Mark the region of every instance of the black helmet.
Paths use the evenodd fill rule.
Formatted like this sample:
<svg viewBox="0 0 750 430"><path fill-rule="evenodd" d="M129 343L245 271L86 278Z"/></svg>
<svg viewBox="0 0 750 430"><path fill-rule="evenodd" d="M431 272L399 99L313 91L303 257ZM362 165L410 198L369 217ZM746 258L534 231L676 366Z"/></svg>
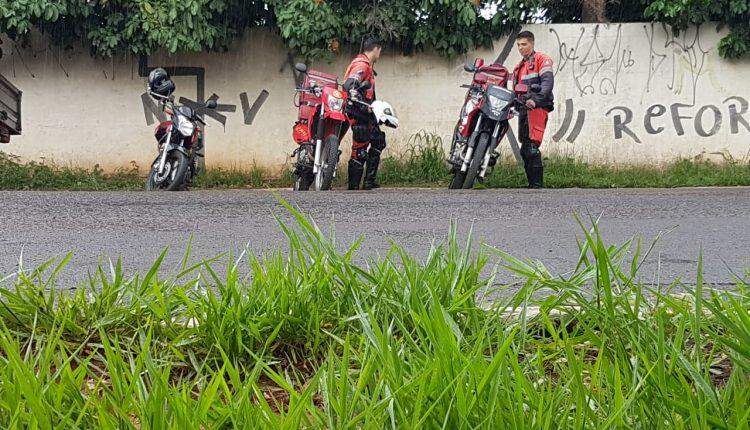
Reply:
<svg viewBox="0 0 750 430"><path fill-rule="evenodd" d="M150 91L159 95L166 97L170 96L175 91L175 84L169 77L168 73L162 68L156 68L150 72L148 80Z"/></svg>

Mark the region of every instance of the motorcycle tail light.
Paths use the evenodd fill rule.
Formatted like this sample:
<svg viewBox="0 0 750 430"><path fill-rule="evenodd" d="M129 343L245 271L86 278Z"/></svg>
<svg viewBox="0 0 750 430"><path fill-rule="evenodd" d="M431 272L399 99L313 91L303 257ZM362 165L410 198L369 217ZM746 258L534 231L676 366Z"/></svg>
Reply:
<svg viewBox="0 0 750 430"><path fill-rule="evenodd" d="M306 142L310 141L310 135L308 127L305 124L297 123L293 129L293 137L296 143L300 144Z"/></svg>

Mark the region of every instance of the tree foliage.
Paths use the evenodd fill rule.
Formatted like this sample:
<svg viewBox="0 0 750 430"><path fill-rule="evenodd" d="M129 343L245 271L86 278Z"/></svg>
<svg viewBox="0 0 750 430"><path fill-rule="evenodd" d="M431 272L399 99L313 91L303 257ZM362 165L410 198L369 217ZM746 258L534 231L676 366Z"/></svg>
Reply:
<svg viewBox="0 0 750 430"><path fill-rule="evenodd" d="M748 54L750 50L750 0L683 0L679 1L667 0L652 0L646 10L646 16L652 19L663 21L673 26L674 30L683 30L693 24L700 24L708 22L716 22L721 26L728 26L730 31L719 43L719 52L723 57L732 58L738 58Z"/></svg>
<svg viewBox="0 0 750 430"><path fill-rule="evenodd" d="M162 49L169 52L186 51L199 51L205 49L223 49L246 27L268 22L272 16L265 6L265 2L236 0L0 0L0 30L13 38L23 37L34 27L49 35L55 43L66 45L80 39L89 42L93 55L110 56L118 52L130 52L136 54L146 54Z"/></svg>
<svg viewBox="0 0 750 430"><path fill-rule="evenodd" d="M290 49L307 58L328 57L345 45L358 47L366 35L376 34L406 53L429 49L448 57L458 55L480 46L489 46L494 39L527 22L543 19L550 22L581 22L586 0L257 0L0 0L0 31L16 39L25 37L33 27L50 36L55 43L65 45L81 40L89 45L94 56L110 56L120 52L148 54L161 49L170 52L184 51L223 50L245 30L254 27L266 27L279 32ZM727 57L739 57L750 51L750 0L606 0L606 19L616 22L652 19L667 22L679 31L689 25L712 21L728 25L731 33L720 42L720 53Z"/></svg>

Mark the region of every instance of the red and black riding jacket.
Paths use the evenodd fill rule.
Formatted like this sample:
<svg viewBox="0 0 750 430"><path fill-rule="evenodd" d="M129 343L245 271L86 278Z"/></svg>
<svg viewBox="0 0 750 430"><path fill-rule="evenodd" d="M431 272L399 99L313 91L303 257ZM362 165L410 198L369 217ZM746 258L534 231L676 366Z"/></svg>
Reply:
<svg viewBox="0 0 750 430"><path fill-rule="evenodd" d="M370 82L370 88L363 93L364 101L369 102L375 101L375 73L368 57L363 54L361 54L354 58L345 73L344 89L348 91L353 83L356 82L359 84L366 82Z"/></svg>
<svg viewBox="0 0 750 430"><path fill-rule="evenodd" d="M540 107L550 110L554 109L554 99L553 92L554 82L553 61L548 55L537 52L532 52L529 56L521 60L514 69L514 84L523 83L530 87L531 85L538 84L541 90L537 93L529 93L529 97Z"/></svg>

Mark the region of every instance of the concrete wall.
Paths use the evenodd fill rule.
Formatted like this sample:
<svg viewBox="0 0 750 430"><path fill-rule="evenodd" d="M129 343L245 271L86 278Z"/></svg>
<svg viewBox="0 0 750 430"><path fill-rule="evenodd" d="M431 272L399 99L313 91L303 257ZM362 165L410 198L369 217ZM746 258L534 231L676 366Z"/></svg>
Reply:
<svg viewBox="0 0 750 430"><path fill-rule="evenodd" d="M750 131L747 101L750 97L750 61L732 62L720 58L715 47L721 36L711 24L674 36L663 25L634 23L607 25L534 25L527 27L537 35L537 49L547 53L555 60L557 109L552 113L544 147L545 151L575 155L595 162L652 163L719 152L741 159L748 154ZM145 167L154 155L155 146L141 97L145 85L136 56L120 56L105 61L90 58L85 47L64 50L51 47L40 37L34 37L28 47L5 42L0 72L24 91L24 135L0 149L28 159L44 158L87 167L97 163L105 168L126 167L132 160ZM177 94L196 100L202 82L204 95L219 94L226 126L210 118L207 134L207 165L239 166L260 165L277 168L285 164L293 147L290 131L296 112L292 104L294 76L280 38L266 31L253 31L226 53L207 53L149 57L147 65L184 67L197 76L176 78ZM412 56L386 55L378 65L378 96L395 104L403 127L388 134L393 148L403 145L413 133L426 129L448 138L456 121L465 90L458 87L471 79L462 69L464 58L449 60L428 54ZM341 75L352 55L348 51L331 63L317 63L313 67ZM469 53L468 58L478 56L492 62L502 52L507 40L498 40L492 50ZM245 114L263 89L270 94L250 125ZM511 68L519 59L514 48L505 62Z"/></svg>

